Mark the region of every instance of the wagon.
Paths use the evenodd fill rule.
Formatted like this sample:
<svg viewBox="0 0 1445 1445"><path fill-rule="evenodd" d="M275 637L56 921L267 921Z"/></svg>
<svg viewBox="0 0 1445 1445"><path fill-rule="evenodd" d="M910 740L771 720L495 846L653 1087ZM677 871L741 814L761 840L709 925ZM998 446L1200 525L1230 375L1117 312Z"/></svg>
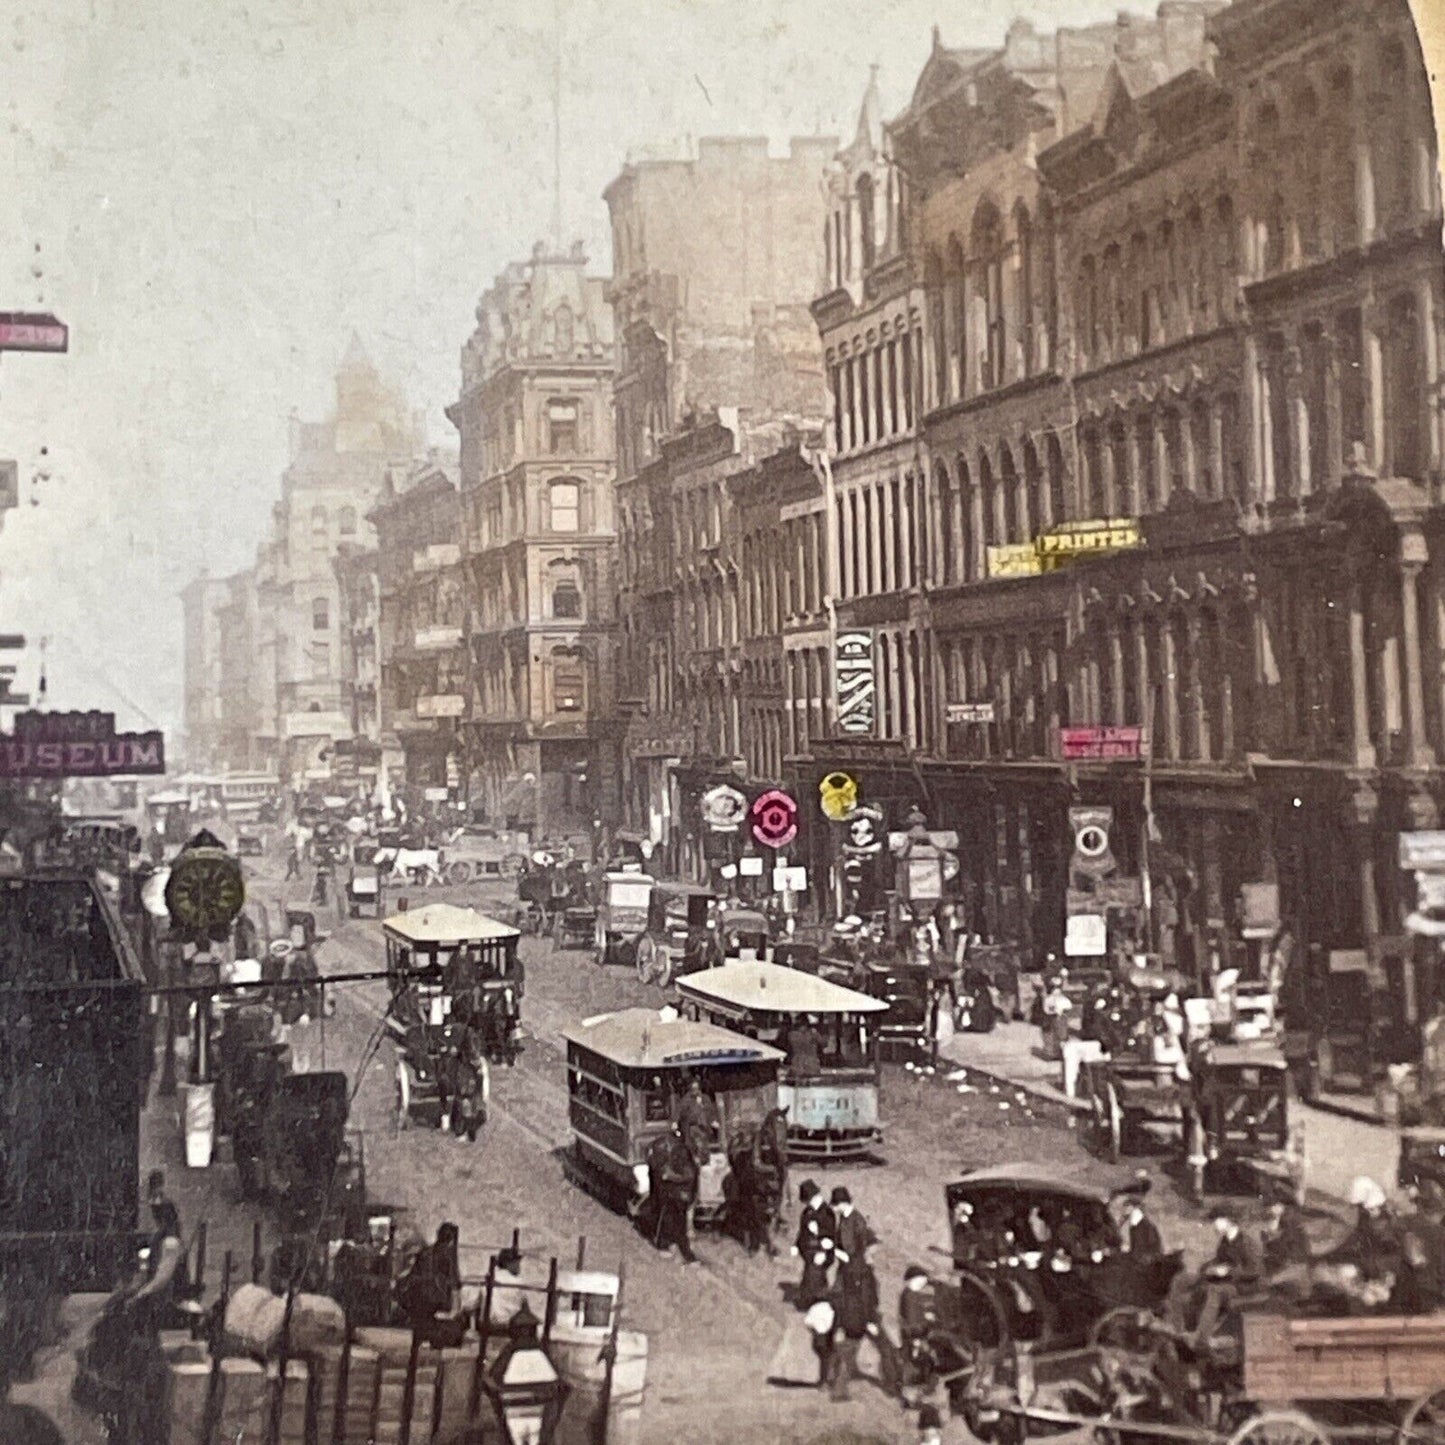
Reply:
<svg viewBox="0 0 1445 1445"><path fill-rule="evenodd" d="M998 1347L978 1356L955 1393L971 1432L986 1442L1009 1442L1079 1430L1085 1438L1129 1442L1181 1441L1181 1445L1343 1445L1360 1440L1388 1445L1439 1445L1445 1434L1445 1315L1296 1320L1272 1312L1243 1316L1242 1369L1225 1389L1203 1389L1196 1375L1149 1353L1102 1346L1037 1353Z"/></svg>
<svg viewBox="0 0 1445 1445"><path fill-rule="evenodd" d="M1091 1123L1100 1152L1115 1164L1127 1153L1137 1152L1146 1125L1164 1125L1184 1131L1189 1093L1176 1062L1160 1062L1144 1057L1115 1056L1082 1064L1080 1085L1091 1106Z"/></svg>
<svg viewBox="0 0 1445 1445"><path fill-rule="evenodd" d="M364 911L379 919L384 904L383 899L384 888L381 869L375 865L353 864L349 872L346 895L349 917L360 918Z"/></svg>
<svg viewBox="0 0 1445 1445"><path fill-rule="evenodd" d="M589 905L572 905L564 908L558 915L554 925L553 940L555 948L565 950L585 950L592 947L597 929L598 909Z"/></svg>

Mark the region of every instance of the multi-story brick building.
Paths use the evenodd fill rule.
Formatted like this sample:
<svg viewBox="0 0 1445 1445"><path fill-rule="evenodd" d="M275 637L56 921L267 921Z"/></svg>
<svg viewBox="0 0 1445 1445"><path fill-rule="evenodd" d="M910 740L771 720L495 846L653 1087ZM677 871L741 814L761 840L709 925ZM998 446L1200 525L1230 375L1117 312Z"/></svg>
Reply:
<svg viewBox="0 0 1445 1445"><path fill-rule="evenodd" d="M1228 946L1243 884L1273 884L1297 939L1319 953L1303 993L1322 1001L1339 972L1365 973L1396 1024L1410 1025L1440 992L1428 959L1409 958L1387 974L1413 893L1394 853L1399 833L1436 824L1443 799L1445 618L1440 560L1440 211L1426 80L1406 5L1243 0L1227 7L1166 0L1155 17L1044 39L1016 23L1000 53L958 57L936 46L909 109L888 130L911 253L923 269L928 356L917 400L929 479L918 541L863 506L839 505L839 614L883 631L906 616L898 598L910 546L921 561L934 660L903 668L901 726L884 706L878 736L858 747L830 737L814 768L851 763L895 814L921 800L935 825L960 830L965 891L977 927L1035 952L1061 945L1074 803L1112 806L1119 872L1144 882L1146 939L1189 964L1211 935ZM1064 759L1061 728L1142 728L1145 746L1133 761ZM1117 548L1046 571L1060 533L1112 519ZM879 372L841 373L835 473L845 475L859 393ZM844 611L860 584L880 601Z"/></svg>
<svg viewBox="0 0 1445 1445"><path fill-rule="evenodd" d="M710 775L746 771L736 520L729 480L778 447L783 422L821 420L823 402L822 358L807 306L816 292L824 209L817 179L836 142L795 139L785 157L773 157L762 139L736 138L700 141L696 158L629 163L607 189L616 275L610 293L619 345L615 400L618 434L619 618L619 693L627 724L623 785L625 818L682 857L684 840L698 835L686 816L698 787Z"/></svg>
<svg viewBox="0 0 1445 1445"><path fill-rule="evenodd" d="M477 329L462 352L462 395L447 411L460 433L462 530L469 596L472 699L462 730L474 801L499 820L511 817L544 830L583 827L608 808L616 767L612 720L614 605L613 429L610 401L614 354L605 279L588 275L581 246L562 256L537 247L530 262L510 265L480 300Z"/></svg>

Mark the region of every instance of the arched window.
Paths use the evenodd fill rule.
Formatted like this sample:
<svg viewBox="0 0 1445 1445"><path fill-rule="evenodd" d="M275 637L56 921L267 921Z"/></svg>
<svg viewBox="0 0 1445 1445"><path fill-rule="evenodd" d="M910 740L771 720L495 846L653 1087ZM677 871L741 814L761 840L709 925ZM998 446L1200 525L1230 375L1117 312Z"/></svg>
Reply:
<svg viewBox="0 0 1445 1445"><path fill-rule="evenodd" d="M1027 209L1021 204L1015 209L1015 227L1018 249L1018 313L1017 323L1022 355L1022 375L1032 375L1036 367L1036 339L1035 256L1032 220Z"/></svg>
<svg viewBox="0 0 1445 1445"><path fill-rule="evenodd" d="M870 175L865 173L859 176L856 182L856 189L859 211L859 222L861 253L861 268L865 271L873 266L876 244L874 183Z"/></svg>
<svg viewBox="0 0 1445 1445"><path fill-rule="evenodd" d="M1008 341L1003 294L1004 230L998 210L990 201L983 201L975 212L970 239L970 252L975 271L973 285L982 323L982 334L979 338L980 385L984 390L1002 386L1005 376L1005 360Z"/></svg>
<svg viewBox="0 0 1445 1445"><path fill-rule="evenodd" d="M582 595L575 576L565 575L555 579L552 590L552 616L556 619L574 620L583 618Z"/></svg>
<svg viewBox="0 0 1445 1445"><path fill-rule="evenodd" d="M1101 360L1108 361L1122 355L1128 328L1126 321L1126 305L1122 283L1122 267L1120 246L1112 244L1104 250L1102 261L1102 312L1101 325L1104 336Z"/></svg>
<svg viewBox="0 0 1445 1445"><path fill-rule="evenodd" d="M313 630L326 630L330 627L329 600L325 597L318 597L312 601L312 624Z"/></svg>
<svg viewBox="0 0 1445 1445"><path fill-rule="evenodd" d="M1095 258L1090 254L1081 262L1075 326L1077 346L1084 366L1092 365L1097 354L1098 338L1098 282Z"/></svg>
<svg viewBox="0 0 1445 1445"><path fill-rule="evenodd" d="M982 511L983 544L985 548L996 545L1003 540L998 534L996 489L991 463L986 451L979 451L979 485L981 493Z"/></svg>
<svg viewBox="0 0 1445 1445"><path fill-rule="evenodd" d="M575 346L575 322L572 310L566 302L561 302L554 311L554 322L557 352L562 355L570 355Z"/></svg>
<svg viewBox="0 0 1445 1445"><path fill-rule="evenodd" d="M1377 64L1377 75L1390 98L1375 114L1373 143L1377 197L1377 223L1382 230L1398 227L1409 218L1411 206L1411 175L1415 139L1420 127L1420 117L1429 114L1429 107L1409 103L1411 70L1403 44L1392 38L1381 43Z"/></svg>
<svg viewBox="0 0 1445 1445"><path fill-rule="evenodd" d="M954 352L949 364L957 374L945 382L944 396L957 399L967 394L969 371L967 314L969 302L966 279L966 267L962 246L956 237L950 237L947 254L947 320L952 329Z"/></svg>
<svg viewBox="0 0 1445 1445"><path fill-rule="evenodd" d="M355 508L350 506L345 506L338 512L338 532L343 537L351 537L355 535L357 530L357 514Z"/></svg>
<svg viewBox="0 0 1445 1445"><path fill-rule="evenodd" d="M1130 240L1128 286L1120 285L1121 323L1121 334L1129 337L1128 349L1131 353L1148 348L1156 341L1151 323L1151 289L1149 279L1148 242L1143 232L1135 232ZM1128 300L1125 290L1133 290L1135 301L1133 326L1128 321Z"/></svg>
<svg viewBox="0 0 1445 1445"><path fill-rule="evenodd" d="M553 713L574 713L586 711L586 676L583 656L579 648L554 647L551 657Z"/></svg>
<svg viewBox="0 0 1445 1445"><path fill-rule="evenodd" d="M580 528L580 485L574 480L560 480L552 483L549 489L549 525L552 532L576 533Z"/></svg>

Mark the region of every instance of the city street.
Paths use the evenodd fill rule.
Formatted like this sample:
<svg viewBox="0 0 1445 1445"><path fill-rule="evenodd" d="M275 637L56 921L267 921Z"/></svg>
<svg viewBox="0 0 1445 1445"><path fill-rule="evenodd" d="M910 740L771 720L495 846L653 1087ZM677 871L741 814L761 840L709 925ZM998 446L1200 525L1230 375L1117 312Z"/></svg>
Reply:
<svg viewBox="0 0 1445 1445"><path fill-rule="evenodd" d="M782 1239L779 1259L749 1258L734 1239L703 1233L698 1251L704 1267L693 1271L647 1247L632 1225L564 1178L561 1155L568 1143L563 1026L622 1006L659 1006L663 995L624 968L598 969L589 952L555 950L549 941L527 938L520 944L528 975L523 1020L527 1046L516 1068L492 1070L492 1118L475 1145L427 1129L396 1130L394 1048L383 1042L363 1073L352 1117L365 1131L369 1191L375 1199L405 1206L416 1229L429 1237L444 1219L460 1225L465 1267L484 1272L487 1252L520 1227L524 1251L570 1262L583 1235L589 1261L608 1269L625 1264L626 1325L649 1334L650 1353L646 1440L723 1441L750 1438L807 1441L842 1425L891 1440L904 1425L902 1413L873 1388L856 1389L849 1405L835 1405L819 1392L769 1387L764 1378L789 1312L779 1287L799 1272ZM1036 1109L1026 1095L889 1065L884 1076L885 1159L876 1166L814 1171L825 1188L845 1183L881 1237L878 1271L890 1327L904 1268L914 1262L941 1276L949 1273L944 1185L968 1168L1010 1161L1047 1163L1103 1184L1122 1175L1086 1153L1064 1115ZM325 1066L354 1073L373 1038L387 994L383 983L338 986L336 1015L325 1024ZM381 925L369 918L344 922L318 952L326 974L382 966ZM1208 1227L1158 1170L1151 1205L1165 1237L1198 1258L1207 1247ZM399 889L388 895L388 912L402 895L414 906L443 899L487 908L510 894L473 889ZM322 1065L322 1027L313 1023L294 1040L314 1068ZM252 887L276 912L285 892L269 866ZM335 910L323 910L321 928L335 928ZM793 1189L809 1170L793 1165Z"/></svg>

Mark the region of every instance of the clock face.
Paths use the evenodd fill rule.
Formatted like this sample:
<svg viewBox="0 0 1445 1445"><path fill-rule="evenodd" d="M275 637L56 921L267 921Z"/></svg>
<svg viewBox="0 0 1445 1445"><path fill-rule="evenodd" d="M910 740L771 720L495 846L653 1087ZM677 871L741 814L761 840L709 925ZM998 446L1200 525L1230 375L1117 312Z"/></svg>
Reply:
<svg viewBox="0 0 1445 1445"><path fill-rule="evenodd" d="M226 853L207 850L189 850L175 859L165 892L166 905L172 917L186 929L211 930L229 926L239 914L245 902L244 880L238 861Z"/></svg>

